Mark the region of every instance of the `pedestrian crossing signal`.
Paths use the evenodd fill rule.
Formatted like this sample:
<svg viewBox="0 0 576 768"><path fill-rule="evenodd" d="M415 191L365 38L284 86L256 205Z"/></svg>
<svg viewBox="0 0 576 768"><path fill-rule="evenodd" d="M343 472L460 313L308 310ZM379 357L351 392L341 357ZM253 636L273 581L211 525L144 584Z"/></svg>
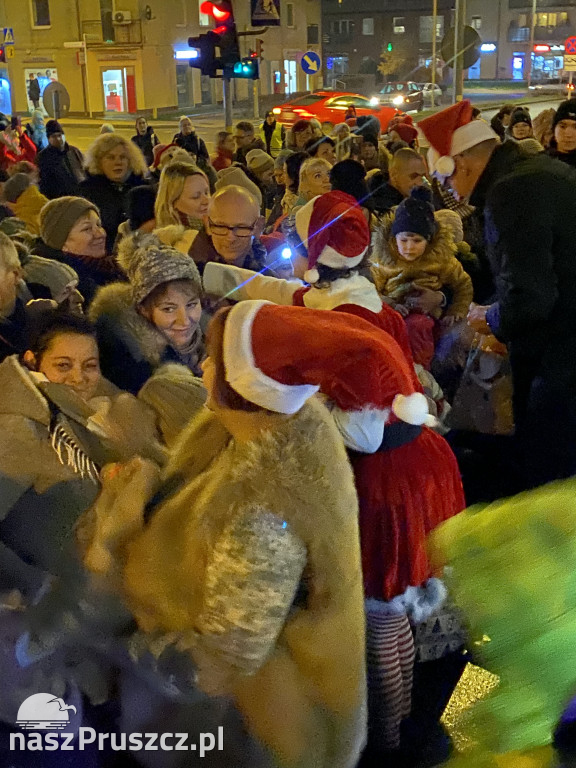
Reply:
<svg viewBox="0 0 576 768"><path fill-rule="evenodd" d="M393 45L390 41L387 45L387 50L388 52L392 52L393 50Z"/></svg>

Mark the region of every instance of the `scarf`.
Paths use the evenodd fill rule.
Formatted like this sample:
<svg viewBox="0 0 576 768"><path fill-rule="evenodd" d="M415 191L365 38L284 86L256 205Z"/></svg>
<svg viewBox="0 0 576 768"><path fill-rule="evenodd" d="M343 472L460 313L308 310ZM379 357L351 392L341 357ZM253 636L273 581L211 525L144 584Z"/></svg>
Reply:
<svg viewBox="0 0 576 768"><path fill-rule="evenodd" d="M196 377L202 377L202 371L200 366L205 354L202 331L199 324L195 330L190 343L185 347L177 349L173 348L180 362L186 367L193 372Z"/></svg>
<svg viewBox="0 0 576 768"><path fill-rule="evenodd" d="M204 223L202 219L193 217L179 211L176 211L181 224L187 229L190 229L200 231L204 231Z"/></svg>

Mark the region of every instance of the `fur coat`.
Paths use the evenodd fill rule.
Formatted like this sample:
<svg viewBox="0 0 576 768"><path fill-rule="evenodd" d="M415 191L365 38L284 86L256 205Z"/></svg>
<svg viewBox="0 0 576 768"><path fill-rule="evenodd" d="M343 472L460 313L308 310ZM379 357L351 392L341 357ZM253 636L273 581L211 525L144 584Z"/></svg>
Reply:
<svg viewBox="0 0 576 768"><path fill-rule="evenodd" d="M394 236L390 235L388 225L393 219L389 220L374 239L373 258L378 264L373 270L373 278L380 294L402 304L407 294L417 286L437 291L447 287L452 293L451 300L446 308L437 310L437 317L449 315L462 318L466 315L473 297L472 281L456 257L457 249L450 230L443 225L439 225L436 233L428 245L423 255L413 262L406 261L400 256Z"/></svg>
<svg viewBox="0 0 576 768"><path fill-rule="evenodd" d="M124 390L136 394L157 368L162 364L168 362L183 363L176 351L170 346L165 336L138 312L133 300L132 287L127 283L114 283L100 289L90 307L89 316L97 329L102 372L111 381ZM196 364L190 369L198 376L199 372L198 367L204 353L202 335L199 325L196 332Z"/></svg>
<svg viewBox="0 0 576 768"><path fill-rule="evenodd" d="M157 506L149 523L135 534L133 511L127 502L129 541L122 549L122 498L134 500L147 484L145 465L139 474L128 470L123 488L121 477L110 478L119 488L115 499L108 497L111 525L117 527L117 537L101 538L108 525L97 523L84 560L95 570L107 569L111 552L126 552L125 560L120 563L121 585L138 624L151 640L159 635L188 651L196 664L198 686L209 694L232 699L251 736L264 749L267 759L249 762L250 768L353 768L357 763L365 734L364 620L357 520L357 500L344 446L323 404L312 400L292 417L278 416L273 432L269 427L249 442L235 441L211 413L205 412L182 434L164 479L180 478L178 490ZM241 752L233 752L223 764L231 768L245 764ZM226 740L235 741L235 733L226 733ZM98 519L98 504L92 514Z"/></svg>

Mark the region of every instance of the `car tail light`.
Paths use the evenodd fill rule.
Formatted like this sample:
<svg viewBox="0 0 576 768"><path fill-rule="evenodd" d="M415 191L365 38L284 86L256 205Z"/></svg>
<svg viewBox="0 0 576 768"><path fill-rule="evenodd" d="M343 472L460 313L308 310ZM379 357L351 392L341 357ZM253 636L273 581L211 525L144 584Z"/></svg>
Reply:
<svg viewBox="0 0 576 768"><path fill-rule="evenodd" d="M576 87L576 85L573 83L569 83L567 87L569 91L570 90L574 90Z"/></svg>
<svg viewBox="0 0 576 768"><path fill-rule="evenodd" d="M308 112L307 110L299 108L292 108L294 112L302 117L307 118L311 118L315 116L313 114Z"/></svg>
<svg viewBox="0 0 576 768"><path fill-rule="evenodd" d="M278 108L273 108L273 111L272 109L273 114L281 114L282 111L281 108L276 107Z"/></svg>

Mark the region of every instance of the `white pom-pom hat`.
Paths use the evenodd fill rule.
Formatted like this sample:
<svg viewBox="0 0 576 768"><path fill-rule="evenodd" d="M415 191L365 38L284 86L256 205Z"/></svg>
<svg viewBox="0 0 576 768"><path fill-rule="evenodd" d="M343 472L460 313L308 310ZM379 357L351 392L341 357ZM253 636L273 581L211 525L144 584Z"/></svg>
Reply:
<svg viewBox="0 0 576 768"><path fill-rule="evenodd" d="M311 285L319 281L319 275L316 265L320 264L336 269L351 269L359 265L367 252L370 242L370 231L364 215L357 201L352 196L337 190L316 197L297 211L295 218L297 233L308 252L308 269L303 278Z"/></svg>
<svg viewBox="0 0 576 768"><path fill-rule="evenodd" d="M472 118L473 107L467 99L418 122L418 128L423 133L430 145L428 156L429 169L432 174L440 178L445 179L453 175L455 168L454 157L468 149L490 139L498 139L497 135L484 120Z"/></svg>

